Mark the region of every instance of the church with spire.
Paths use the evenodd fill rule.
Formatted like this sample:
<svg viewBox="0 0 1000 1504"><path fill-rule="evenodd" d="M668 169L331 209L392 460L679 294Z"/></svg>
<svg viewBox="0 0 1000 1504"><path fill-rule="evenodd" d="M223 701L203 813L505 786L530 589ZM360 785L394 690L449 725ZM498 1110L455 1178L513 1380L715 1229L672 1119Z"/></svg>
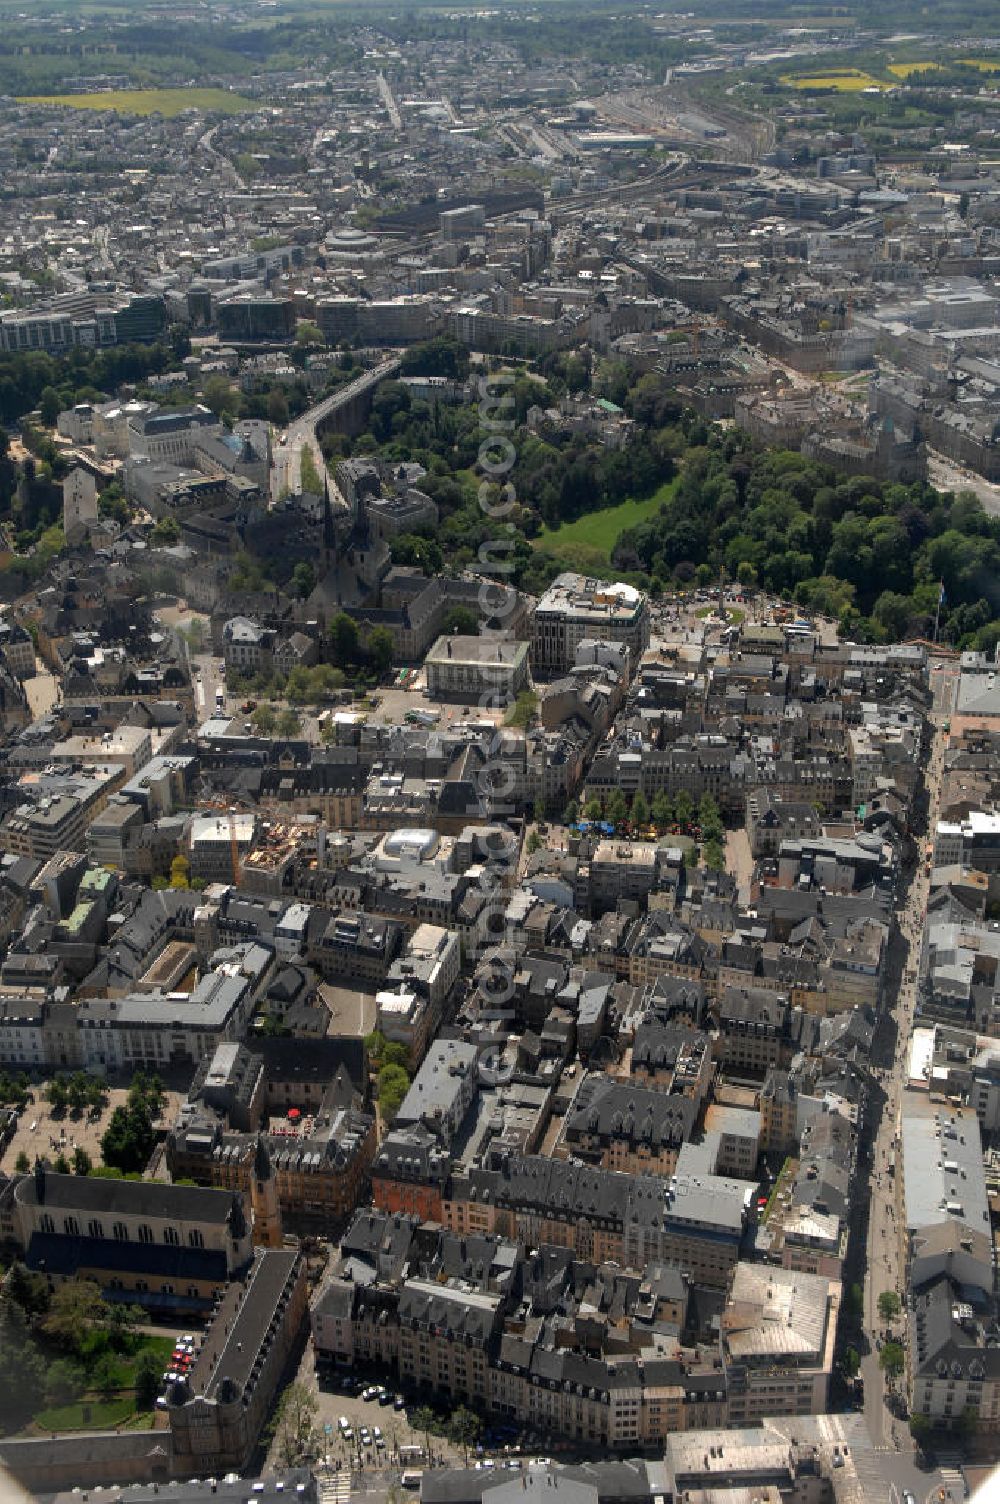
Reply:
<svg viewBox="0 0 1000 1504"><path fill-rule="evenodd" d="M250 1189L251 1206L253 1215L253 1242L255 1246L265 1248L281 1248L283 1244L283 1230L276 1178L264 1137L258 1134L255 1151Z"/></svg>

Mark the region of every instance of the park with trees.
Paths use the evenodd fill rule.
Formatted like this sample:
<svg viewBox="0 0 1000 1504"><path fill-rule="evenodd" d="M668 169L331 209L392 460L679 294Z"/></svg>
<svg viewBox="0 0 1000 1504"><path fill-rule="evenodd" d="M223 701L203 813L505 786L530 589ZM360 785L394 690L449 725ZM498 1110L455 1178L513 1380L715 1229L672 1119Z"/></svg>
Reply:
<svg viewBox="0 0 1000 1504"><path fill-rule="evenodd" d="M665 377L654 372L636 377L618 362L585 360L578 352L556 352L527 369L519 366L503 392L513 425L515 503L507 516L513 583L538 594L559 571L577 563L545 538L545 529L612 510L626 498L664 497L645 520L620 532L606 561L606 573L654 591L703 587L726 575L749 592L762 588L808 611L831 617L855 639L874 643L931 635L937 615L942 639L958 647L991 651L1000 639L991 583L1000 564L1000 520L989 516L971 493L941 493L923 481L911 484L843 474L792 451L761 446L736 429L721 430L685 408ZM448 407L413 398L401 381L380 387L367 431L350 441L340 434L325 440L331 461L348 453L377 453L388 461L417 461L428 471L420 485L439 507L440 525L391 539L392 562L439 574L474 565L481 544L490 540L491 525L480 504L476 462L481 431L477 404ZM526 413L582 390L618 403L635 424L631 443L610 451L576 434L561 437L527 427Z"/></svg>
<svg viewBox="0 0 1000 1504"><path fill-rule="evenodd" d="M391 1124L411 1084L409 1053L402 1044L386 1040L381 1031L376 1030L365 1037L365 1047L368 1055L370 1069L375 1076L380 1117L387 1124Z"/></svg>
<svg viewBox="0 0 1000 1504"><path fill-rule="evenodd" d="M160 1081L155 1075L149 1076L140 1071L134 1077L125 1103L115 1107L101 1141L101 1152L105 1166L126 1173L140 1173L145 1170L155 1145L156 1137L154 1125L162 1109L164 1097Z"/></svg>
<svg viewBox="0 0 1000 1504"><path fill-rule="evenodd" d="M511 581L537 595L561 569L581 563L571 549L561 554L557 530L570 521L611 516L624 501L646 501L641 520L612 536L602 571L654 591L703 587L725 575L751 593L758 588L785 598L803 611L832 617L854 639L875 643L931 635L936 622L942 639L958 648L991 651L1000 641L1000 623L991 586L1000 562L1000 525L970 493L942 493L929 486L845 475L792 451L760 446L736 429L722 430L687 410L666 377L653 371L638 375L619 361L563 350L509 369L502 393L513 427L515 503L505 518ZM418 462L426 472L420 484L439 509L438 525L390 539L392 562L436 574L472 567L495 530L480 501L479 449L483 430L477 400L454 404L414 397L404 381L386 381L378 389L363 433L323 435L327 463L352 455L377 454L387 462ZM37 351L0 358L0 417L23 418L28 399L46 424L64 406L169 367L176 358L170 340L155 344L52 357ZM21 434L30 452L22 482L0 433L0 519L11 516L17 549L8 566L36 578L63 546L59 484L64 462L44 428L25 421ZM392 665L392 639L382 627L361 639L354 619L342 611L331 622L322 665L364 690ZM589 394L615 404L633 424L627 445L608 447L582 433L528 421L528 412L550 411L564 395ZM261 559L237 553L228 584L235 593L268 588L273 572L299 599L307 599L318 582L312 560ZM469 353L446 338L411 346L402 357L403 373L466 379ZM200 395L225 417L242 412L241 395L224 377ZM346 351L330 364L332 382L352 379L355 356ZM110 486L102 512L126 520L129 504ZM303 450L303 483L320 491L323 481L308 450ZM470 613L457 606L446 631L477 630ZM152 544L176 542L169 520L153 528Z"/></svg>
<svg viewBox="0 0 1000 1504"><path fill-rule="evenodd" d="M42 1431L63 1432L84 1429L107 1429L152 1413L164 1368L172 1350L172 1338L142 1331L145 1314L139 1307L107 1304L97 1284L85 1279L68 1279L51 1290L47 1279L15 1261L0 1291L0 1431L9 1435L32 1423Z"/></svg>

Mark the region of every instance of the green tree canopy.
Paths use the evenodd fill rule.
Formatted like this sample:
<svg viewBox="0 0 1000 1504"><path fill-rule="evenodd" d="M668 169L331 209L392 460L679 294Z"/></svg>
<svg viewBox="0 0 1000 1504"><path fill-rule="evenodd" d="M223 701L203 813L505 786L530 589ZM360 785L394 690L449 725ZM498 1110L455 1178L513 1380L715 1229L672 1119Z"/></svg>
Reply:
<svg viewBox="0 0 1000 1504"><path fill-rule="evenodd" d="M652 820L657 827L662 828L672 823L674 816L673 802L669 794L664 790L660 790L654 795L651 808Z"/></svg>
<svg viewBox="0 0 1000 1504"><path fill-rule="evenodd" d="M140 1353L135 1365L134 1378L136 1397L136 1408L140 1411L148 1411L153 1409L161 1385L161 1361L155 1352L145 1349Z"/></svg>
<svg viewBox="0 0 1000 1504"><path fill-rule="evenodd" d="M253 727L264 736L273 734L277 724L277 715L273 706L266 702L257 705L250 717Z"/></svg>
<svg viewBox="0 0 1000 1504"><path fill-rule="evenodd" d="M284 428L288 423L290 415L287 397L280 387L274 387L267 395L266 409L268 421L277 428Z"/></svg>
<svg viewBox="0 0 1000 1504"><path fill-rule="evenodd" d="M101 1141L101 1153L106 1166L124 1172L143 1172L148 1162L155 1144L154 1119L158 1116L162 1103L162 1090L156 1077L147 1078L140 1072L134 1080L126 1104L115 1108Z"/></svg>
<svg viewBox="0 0 1000 1504"><path fill-rule="evenodd" d="M47 427L54 427L59 413L62 409L63 405L58 392L52 386L46 386L41 393L39 400L39 412L42 423Z"/></svg>
<svg viewBox="0 0 1000 1504"><path fill-rule="evenodd" d="M21 1260L17 1260L12 1264L3 1289L3 1299L12 1302L18 1306L28 1320L33 1320L48 1311L51 1301L51 1293L45 1276L28 1270Z"/></svg>
<svg viewBox="0 0 1000 1504"><path fill-rule="evenodd" d="M452 1443L462 1449L465 1462L467 1467L470 1448L476 1444L482 1432L482 1422L476 1414L465 1406L460 1406L452 1412L448 1422L448 1436Z"/></svg>
<svg viewBox="0 0 1000 1504"><path fill-rule="evenodd" d="M694 814L694 803L690 794L685 790L681 788L674 797L673 804L675 819L682 828L686 828L692 821Z"/></svg>
<svg viewBox="0 0 1000 1504"><path fill-rule="evenodd" d="M323 1435L317 1423L319 1409L317 1399L309 1387L300 1381L294 1381L286 1387L279 1403L276 1418L275 1443L277 1459L283 1468L294 1468L309 1465L319 1455Z"/></svg>
<svg viewBox="0 0 1000 1504"><path fill-rule="evenodd" d="M379 1072L378 1079L378 1095L380 1112L383 1119L388 1123L392 1122L409 1088L410 1082L407 1071L398 1065L385 1064Z"/></svg>
<svg viewBox="0 0 1000 1504"><path fill-rule="evenodd" d="M102 1296L100 1288L95 1282L84 1279L70 1279L60 1284L53 1293L47 1313L42 1322L43 1330L53 1343L72 1352L80 1354L88 1336L96 1329L104 1326L108 1317L108 1307Z"/></svg>
<svg viewBox="0 0 1000 1504"><path fill-rule="evenodd" d="M895 1291L883 1291L878 1298L878 1310L884 1321L889 1322L899 1315L901 1308L900 1298Z"/></svg>
<svg viewBox="0 0 1000 1504"><path fill-rule="evenodd" d="M46 1366L32 1338L24 1312L12 1301L4 1300L0 1302L0 1429L7 1433L18 1430L36 1411L45 1394Z"/></svg>
<svg viewBox="0 0 1000 1504"><path fill-rule="evenodd" d="M412 1413L411 1424L413 1429L424 1436L425 1450L430 1458L430 1438L436 1429L437 1418L433 1410L427 1404L419 1407Z"/></svg>
<svg viewBox="0 0 1000 1504"><path fill-rule="evenodd" d="M214 373L206 379L202 391L202 397L205 404L218 418L227 413L232 416L239 411L239 395L227 377Z"/></svg>
<svg viewBox="0 0 1000 1504"><path fill-rule="evenodd" d="M443 632L448 635L473 636L478 635L479 619L475 612L465 606L455 605L446 613L443 624Z"/></svg>
<svg viewBox="0 0 1000 1504"><path fill-rule="evenodd" d="M704 857L706 868L711 871L722 872L725 867L725 854L723 844L717 840L713 840L706 843L704 849Z"/></svg>
<svg viewBox="0 0 1000 1504"><path fill-rule="evenodd" d="M625 821L628 816L628 807L624 792L619 788L614 788L607 802L607 818L616 825Z"/></svg>
<svg viewBox="0 0 1000 1504"><path fill-rule="evenodd" d="M306 599L316 587L316 574L313 565L308 561L300 561L294 567L292 577L292 586L299 599Z"/></svg>
<svg viewBox="0 0 1000 1504"><path fill-rule="evenodd" d="M387 627L375 626L368 635L366 646L366 655L375 673L380 676L387 672L391 665L394 651L393 636Z"/></svg>
<svg viewBox="0 0 1000 1504"><path fill-rule="evenodd" d="M329 632L332 656L336 665L340 667L346 667L357 662L359 654L359 637L357 625L353 618L341 610L334 616L330 624Z"/></svg>

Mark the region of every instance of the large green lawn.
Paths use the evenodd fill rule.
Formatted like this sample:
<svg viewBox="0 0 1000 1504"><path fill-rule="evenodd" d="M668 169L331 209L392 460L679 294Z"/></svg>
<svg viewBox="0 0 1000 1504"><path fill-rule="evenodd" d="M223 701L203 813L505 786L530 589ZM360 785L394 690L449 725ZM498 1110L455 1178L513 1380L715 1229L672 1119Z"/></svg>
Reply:
<svg viewBox="0 0 1000 1504"><path fill-rule="evenodd" d="M151 1350L166 1369L174 1344L170 1338L145 1334L138 1349L131 1354L116 1356L110 1377L116 1392L106 1395L89 1388L74 1400L62 1405L49 1407L35 1414L34 1423L37 1428L48 1431L59 1432L86 1429L106 1429L122 1424L134 1424L142 1413L137 1410L134 1386L136 1365L141 1352Z"/></svg>
<svg viewBox="0 0 1000 1504"><path fill-rule="evenodd" d="M545 527L533 542L533 547L540 551L555 554L578 567L590 567L609 564L614 546L622 532L653 517L673 492L677 482L676 478L663 484L649 497L643 500L628 499L616 506L589 513L553 528Z"/></svg>
<svg viewBox="0 0 1000 1504"><path fill-rule="evenodd" d="M194 108L206 112L234 114L257 109L257 103L245 96L217 87L191 87L132 90L115 90L95 92L23 96L19 101L28 104L45 104L92 111L113 111L142 116L148 116L157 113L170 119L185 110Z"/></svg>
<svg viewBox="0 0 1000 1504"><path fill-rule="evenodd" d="M76 1402L42 1411L35 1417L36 1423L41 1429L56 1432L90 1429L100 1430L111 1428L125 1422L136 1413L134 1395L101 1399L95 1398Z"/></svg>

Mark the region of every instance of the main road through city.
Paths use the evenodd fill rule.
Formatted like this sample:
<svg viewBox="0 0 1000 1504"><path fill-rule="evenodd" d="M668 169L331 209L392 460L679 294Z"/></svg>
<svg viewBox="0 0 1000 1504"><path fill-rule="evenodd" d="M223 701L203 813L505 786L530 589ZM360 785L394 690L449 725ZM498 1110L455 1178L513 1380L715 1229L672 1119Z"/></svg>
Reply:
<svg viewBox="0 0 1000 1504"><path fill-rule="evenodd" d="M311 450L316 470L322 476L325 472L325 463L320 447L318 435L318 426L340 408L398 371L400 362L395 358L389 358L346 385L336 390L290 423L280 443L274 447L272 459L271 498L276 501L283 493L300 494L302 489L301 472L303 447ZM331 494L335 488L331 478Z"/></svg>

